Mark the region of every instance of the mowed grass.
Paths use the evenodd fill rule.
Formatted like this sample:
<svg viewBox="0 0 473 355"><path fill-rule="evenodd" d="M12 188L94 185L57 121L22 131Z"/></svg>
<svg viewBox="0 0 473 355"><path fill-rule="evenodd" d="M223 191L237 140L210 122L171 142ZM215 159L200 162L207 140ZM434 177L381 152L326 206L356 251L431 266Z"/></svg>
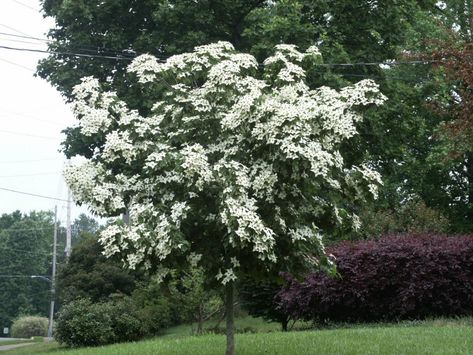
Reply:
<svg viewBox="0 0 473 355"><path fill-rule="evenodd" d="M238 334L236 338L237 354L270 354L274 355L311 354L461 354L473 354L473 325L441 323L440 325L401 326L374 327L287 332L287 333L278 332L247 334ZM160 337L150 340L134 343L126 343L94 348L84 348L68 350L49 343L49 347L40 348L35 345L7 353L12 354L53 353L57 355L64 354L70 355L77 354L129 354L202 355L223 354L225 347L225 337L221 335L202 335L204 336L170 337Z"/></svg>

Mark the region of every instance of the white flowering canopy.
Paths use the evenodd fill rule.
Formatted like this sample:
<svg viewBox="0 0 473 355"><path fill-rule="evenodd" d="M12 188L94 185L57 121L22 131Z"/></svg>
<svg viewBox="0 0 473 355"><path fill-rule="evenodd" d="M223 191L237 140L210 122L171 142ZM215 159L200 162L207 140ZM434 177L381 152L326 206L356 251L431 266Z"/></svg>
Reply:
<svg viewBox="0 0 473 355"><path fill-rule="evenodd" d="M236 278L239 272L305 262L330 263L324 254L322 236L348 220L357 229L360 219L345 208L347 199L355 201L369 194L376 195L381 176L368 165L346 167L339 149L342 142L357 134L356 123L362 119L355 108L364 105L381 104L385 99L374 82L366 80L338 91L325 87L312 90L305 84L305 65L321 59L315 46L303 53L291 45L277 45L274 55L259 65L253 56L236 52L230 43L219 42L195 48L194 52L173 56L163 62L150 55L143 55L135 59L128 68L131 78L142 92L155 100L152 110L135 110L113 92L103 92L97 79L86 77L75 89L74 112L78 119L81 134L88 137L104 137L104 142L84 164L67 167L64 175L77 201L86 204L99 216L117 216L128 208L131 216L129 225L111 225L102 232L100 240L107 256L119 254L128 267L165 265L185 260L202 263L224 284Z"/></svg>

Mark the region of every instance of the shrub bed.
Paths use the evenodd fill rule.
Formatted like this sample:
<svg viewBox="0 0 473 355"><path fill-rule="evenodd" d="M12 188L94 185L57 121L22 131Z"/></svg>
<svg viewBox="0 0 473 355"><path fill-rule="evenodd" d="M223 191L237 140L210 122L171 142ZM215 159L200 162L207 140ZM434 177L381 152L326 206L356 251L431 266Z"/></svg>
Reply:
<svg viewBox="0 0 473 355"><path fill-rule="evenodd" d="M119 342L134 341L142 338L147 334L147 330L144 328L136 310L129 299L125 298L120 300L114 300L107 302L93 303L88 299L76 300L64 305L59 315L55 334L56 341L71 347L86 346L95 346Z"/></svg>
<svg viewBox="0 0 473 355"><path fill-rule="evenodd" d="M473 236L444 236L423 234L425 235L411 235L389 236L377 241L346 242L329 250L336 258L339 277L332 278L320 272L312 273L301 283L287 275L288 285L277 294L277 301L280 308L291 317L319 322L335 321L348 322L393 321L403 319L422 319L427 317L446 316L473 315Z"/></svg>
<svg viewBox="0 0 473 355"><path fill-rule="evenodd" d="M44 317L34 316L24 316L20 317L13 322L11 332L12 337L17 338L30 338L36 336L41 336L45 337L47 334L48 323L48 319Z"/></svg>

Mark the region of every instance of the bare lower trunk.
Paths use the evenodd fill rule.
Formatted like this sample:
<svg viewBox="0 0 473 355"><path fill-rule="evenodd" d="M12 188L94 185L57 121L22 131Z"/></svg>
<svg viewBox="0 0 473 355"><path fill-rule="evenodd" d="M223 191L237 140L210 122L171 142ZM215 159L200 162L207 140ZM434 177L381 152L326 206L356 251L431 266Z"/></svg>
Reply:
<svg viewBox="0 0 473 355"><path fill-rule="evenodd" d="M234 308L233 310L234 304L234 285L232 280L225 285L225 302L226 324L226 336L227 342L226 355L235 355L235 349L234 326Z"/></svg>
<svg viewBox="0 0 473 355"><path fill-rule="evenodd" d="M199 306L199 307L197 323L197 333L198 335L202 335L203 333L203 325L204 319L203 310L203 306L201 302Z"/></svg>

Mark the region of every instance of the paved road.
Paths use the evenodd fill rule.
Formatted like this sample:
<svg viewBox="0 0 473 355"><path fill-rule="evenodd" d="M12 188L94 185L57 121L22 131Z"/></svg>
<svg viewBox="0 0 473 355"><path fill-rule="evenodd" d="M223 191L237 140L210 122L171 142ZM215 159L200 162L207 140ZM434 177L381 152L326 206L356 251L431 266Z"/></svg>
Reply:
<svg viewBox="0 0 473 355"><path fill-rule="evenodd" d="M35 343L23 343L19 344L3 345L0 345L0 351L4 351L14 349L20 347L26 346L34 344Z"/></svg>

